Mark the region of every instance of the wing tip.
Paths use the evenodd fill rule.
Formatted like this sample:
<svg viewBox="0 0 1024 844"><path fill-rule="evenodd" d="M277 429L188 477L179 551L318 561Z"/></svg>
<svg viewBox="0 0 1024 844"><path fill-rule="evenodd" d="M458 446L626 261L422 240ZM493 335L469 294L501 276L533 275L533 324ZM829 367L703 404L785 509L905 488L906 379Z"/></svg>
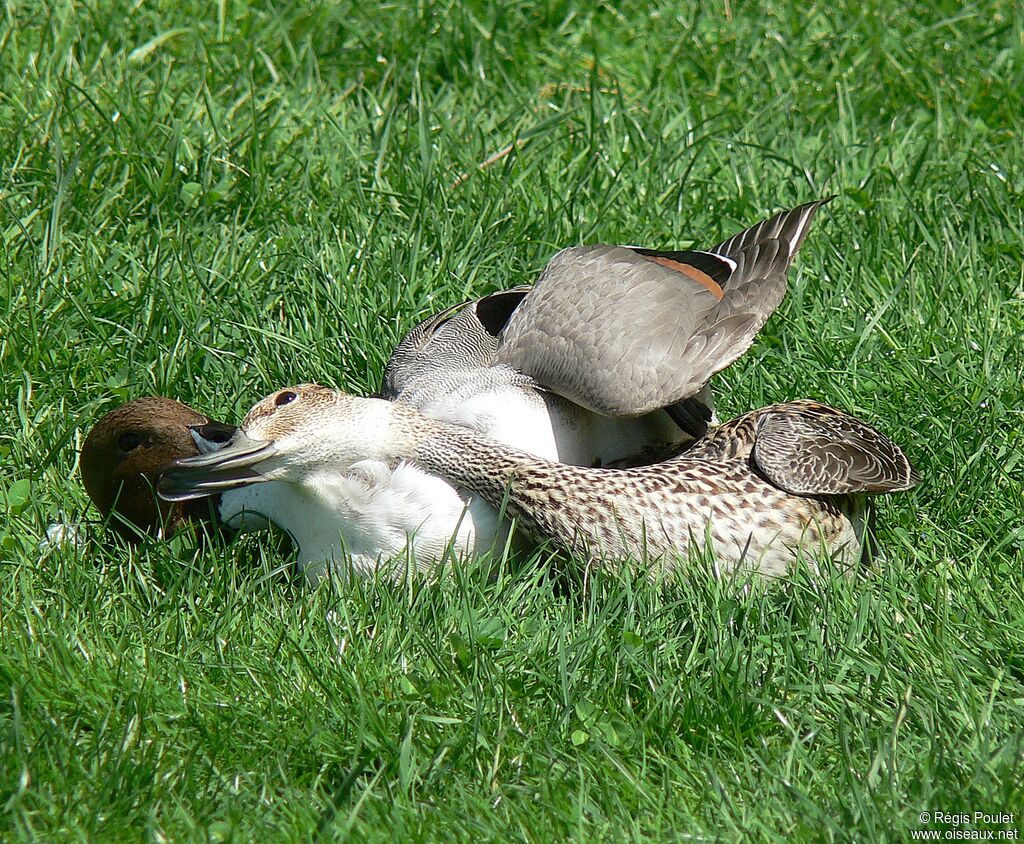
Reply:
<svg viewBox="0 0 1024 844"><path fill-rule="evenodd" d="M709 251L728 257L732 257L749 247L767 240L778 239L786 242L790 262L801 247L819 209L836 198L838 194L832 194L774 214L723 241Z"/></svg>
<svg viewBox="0 0 1024 844"><path fill-rule="evenodd" d="M798 401L764 409L753 451L753 457L771 482L794 494L821 495L853 493L864 494L883 494L907 491L920 483L921 477L904 453L891 439L866 422L844 412L816 402Z"/></svg>

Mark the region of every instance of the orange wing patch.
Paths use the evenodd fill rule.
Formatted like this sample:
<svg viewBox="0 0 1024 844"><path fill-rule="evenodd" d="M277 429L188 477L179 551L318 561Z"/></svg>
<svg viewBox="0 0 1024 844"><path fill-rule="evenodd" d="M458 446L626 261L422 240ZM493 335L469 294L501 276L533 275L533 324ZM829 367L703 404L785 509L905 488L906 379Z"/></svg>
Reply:
<svg viewBox="0 0 1024 844"><path fill-rule="evenodd" d="M645 258L669 269L683 274L692 280L706 288L717 300L721 301L724 295L722 289L714 279L696 267L659 256L644 256Z"/></svg>

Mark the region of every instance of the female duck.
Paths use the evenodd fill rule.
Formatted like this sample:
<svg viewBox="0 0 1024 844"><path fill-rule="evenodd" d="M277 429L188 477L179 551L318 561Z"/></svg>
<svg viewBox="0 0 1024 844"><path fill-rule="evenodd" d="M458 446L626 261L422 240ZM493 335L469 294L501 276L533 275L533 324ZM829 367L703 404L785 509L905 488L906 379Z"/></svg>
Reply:
<svg viewBox="0 0 1024 844"><path fill-rule="evenodd" d="M315 577L325 561L338 562L342 576L349 574L341 551L358 540L359 526L342 517L364 491L367 466L398 472L404 467L468 493L470 510L477 499L515 518L532 537L589 559L655 559L672 568L705 536L719 564L729 568L741 565L780 575L798 556L823 551L848 566L861 558L865 529L863 493L896 492L914 487L919 478L899 448L870 426L846 414L806 400L764 408L722 425L694 448L668 461L631 469L605 469L567 466L526 454L462 428L430 418L395 403L347 395L318 385L300 385L275 393L254 406L228 444L218 452L180 460L159 478L160 495L176 502L269 481L290 484L306 506L301 513L265 512L298 541L308 574ZM377 569L380 559L352 557L352 574L365 577ZM415 521L416 514L405 510L388 516L396 527Z"/></svg>
<svg viewBox="0 0 1024 844"><path fill-rule="evenodd" d="M593 246L567 248L551 259L534 288L520 287L442 311L417 326L402 340L387 364L380 396L545 458L580 465L635 465L678 450L680 445L704 433L714 410L706 380L741 354L784 295L788 267L824 199L776 215L704 251L661 252L627 247ZM187 517L209 517L209 508L159 506L151 490L154 476L174 459L194 455L207 418L171 399L140 398L104 417L85 442L80 460L87 490L105 516L114 509L121 533L171 531ZM465 512L468 495L409 467L397 471L367 464L362 482L367 492L344 517L361 530L351 553L376 557L401 551L411 533L418 560L435 560L455 536L459 550L476 552L504 536L495 512L478 500ZM237 524L247 510L303 508L277 485L228 494L214 504L221 517ZM414 513L412 524L391 525L388 512ZM216 449L226 436L212 429L202 448Z"/></svg>

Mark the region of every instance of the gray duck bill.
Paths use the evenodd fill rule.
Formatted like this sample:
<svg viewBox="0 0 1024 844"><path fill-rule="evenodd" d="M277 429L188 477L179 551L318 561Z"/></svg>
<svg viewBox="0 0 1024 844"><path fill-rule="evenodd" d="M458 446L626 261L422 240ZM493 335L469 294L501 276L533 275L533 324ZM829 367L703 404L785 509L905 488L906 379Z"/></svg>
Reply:
<svg viewBox="0 0 1024 844"><path fill-rule="evenodd" d="M157 487L159 496L166 501L184 501L262 482L269 480L252 468L278 451L272 442L253 440L237 430L225 446L213 452L176 460L159 477Z"/></svg>

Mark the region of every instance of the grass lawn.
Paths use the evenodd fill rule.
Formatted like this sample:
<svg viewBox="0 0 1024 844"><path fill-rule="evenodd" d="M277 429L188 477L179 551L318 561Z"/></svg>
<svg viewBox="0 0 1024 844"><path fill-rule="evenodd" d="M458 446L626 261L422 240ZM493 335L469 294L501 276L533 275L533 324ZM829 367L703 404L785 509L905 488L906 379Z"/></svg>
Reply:
<svg viewBox="0 0 1024 844"><path fill-rule="evenodd" d="M396 840L909 840L913 831L1020 830L1024 818L1024 13L1019 3L734 2L585 5L577 0L366 3L10 0L0 23L0 839L213 841ZM823 400L873 422L903 446L926 480L916 491L880 502L878 536L885 557L872 575L741 586L698 568L665 589L619 572L565 588L546 557L509 564L495 583L470 570L437 585L304 588L267 535L200 547L188 538L129 549L105 536L77 478L76 450L97 416L133 396L164 393L232 421L269 390L309 379L357 392L374 389L393 344L422 315L470 296L530 280L559 246L603 240L665 247L712 243L778 209L832 193L792 273L790 293L749 354L716 381L722 417L797 396ZM921 822L921 812L1012 813L1008 824ZM80 525L80 545L41 546L49 523Z"/></svg>

